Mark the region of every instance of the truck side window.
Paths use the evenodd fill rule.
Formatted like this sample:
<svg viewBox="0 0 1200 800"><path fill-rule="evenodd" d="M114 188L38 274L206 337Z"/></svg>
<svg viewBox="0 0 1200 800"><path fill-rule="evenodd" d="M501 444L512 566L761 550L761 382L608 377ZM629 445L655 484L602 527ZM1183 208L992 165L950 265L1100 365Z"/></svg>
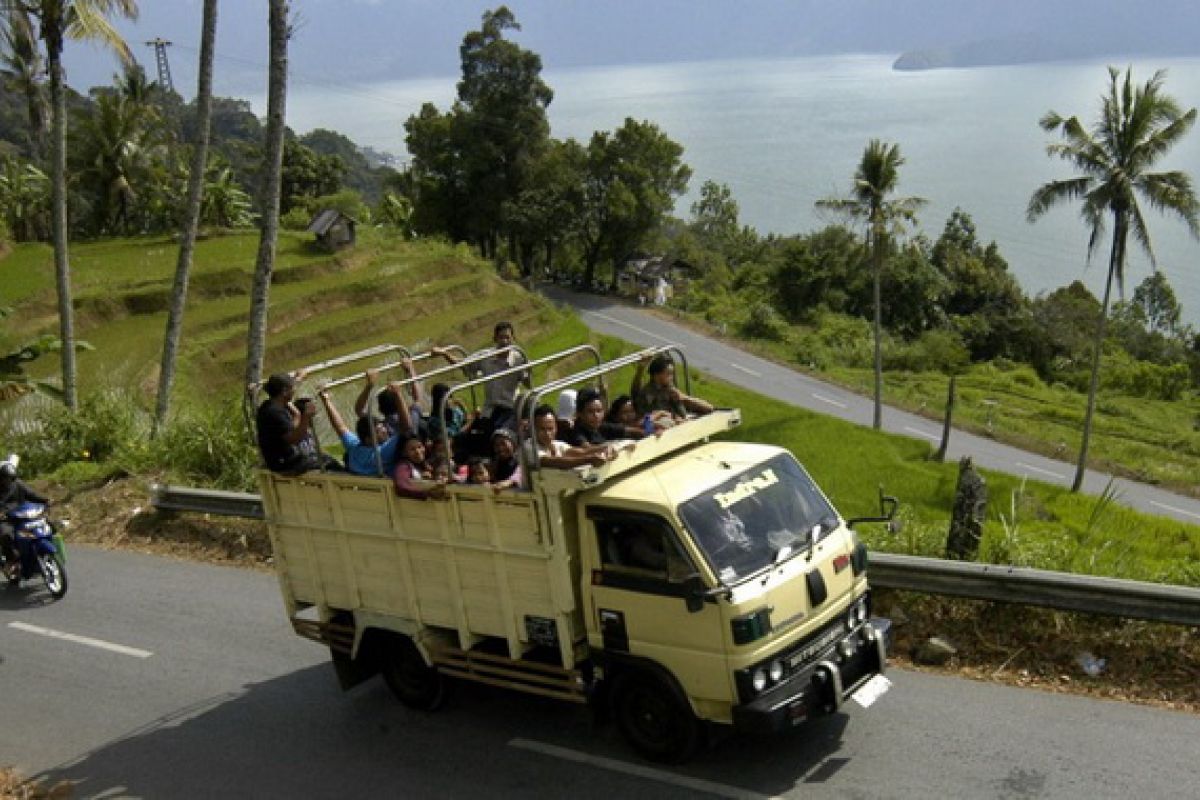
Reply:
<svg viewBox="0 0 1200 800"><path fill-rule="evenodd" d="M652 515L634 514L597 515L594 520L603 565L606 570L627 571L656 577L674 582L681 582L696 571L680 546L670 526L663 520Z"/></svg>

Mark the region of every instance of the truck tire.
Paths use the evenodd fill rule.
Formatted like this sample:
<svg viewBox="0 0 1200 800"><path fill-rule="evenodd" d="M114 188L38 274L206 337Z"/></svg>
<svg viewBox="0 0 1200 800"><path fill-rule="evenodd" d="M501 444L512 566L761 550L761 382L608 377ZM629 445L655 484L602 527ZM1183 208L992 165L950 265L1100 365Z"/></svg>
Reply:
<svg viewBox="0 0 1200 800"><path fill-rule="evenodd" d="M410 638L398 635L390 637L384 648L381 669L386 684L401 703L410 708L425 711L433 711L441 706L445 695L444 677L434 667L428 666Z"/></svg>
<svg viewBox="0 0 1200 800"><path fill-rule="evenodd" d="M702 733L701 724L685 701L674 688L658 677L646 672L628 672L618 677L612 695L613 710L619 730L630 745L643 757L659 763L682 763L693 754L700 742Z"/></svg>

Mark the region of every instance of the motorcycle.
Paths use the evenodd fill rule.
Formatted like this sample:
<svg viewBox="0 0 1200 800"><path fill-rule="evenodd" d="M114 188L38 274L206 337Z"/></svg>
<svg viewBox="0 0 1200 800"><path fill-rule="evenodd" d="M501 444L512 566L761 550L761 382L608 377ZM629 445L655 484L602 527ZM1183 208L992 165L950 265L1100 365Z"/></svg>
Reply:
<svg viewBox="0 0 1200 800"><path fill-rule="evenodd" d="M15 562L3 565L10 585L15 586L40 574L49 593L56 599L65 596L68 586L65 544L54 523L47 519L45 505L33 502L22 502L9 509L6 514L7 522L12 528L17 558Z"/></svg>

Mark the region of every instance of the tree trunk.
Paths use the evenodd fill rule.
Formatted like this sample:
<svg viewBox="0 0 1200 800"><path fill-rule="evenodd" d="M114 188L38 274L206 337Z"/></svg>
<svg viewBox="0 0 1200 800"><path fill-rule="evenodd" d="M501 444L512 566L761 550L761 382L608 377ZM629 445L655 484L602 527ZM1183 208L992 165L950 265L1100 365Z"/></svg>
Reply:
<svg viewBox="0 0 1200 800"><path fill-rule="evenodd" d="M204 0L197 97L198 125L198 138L195 143L189 178L187 207L184 220L170 306L167 319L152 435L156 435L167 419L186 302L190 272L201 210L210 131L212 100L212 80L218 0Z"/></svg>
<svg viewBox="0 0 1200 800"><path fill-rule="evenodd" d="M935 460L941 462L945 459L948 449L952 426L953 412L956 399L956 375L951 375L949 381L948 394L945 413L942 437L940 445L935 455Z"/></svg>
<svg viewBox="0 0 1200 800"><path fill-rule="evenodd" d="M246 385L255 384L261 379L265 350L269 290L274 266L279 223L287 80L288 40L288 0L269 0L269 35L270 41L268 111L264 152L264 175L260 201L261 205L260 242L257 255L251 299L245 379Z"/></svg>
<svg viewBox="0 0 1200 800"><path fill-rule="evenodd" d="M1113 240L1105 289L1095 337L1092 365L1079 457L1071 491L1079 492L1083 486L1086 470L1091 431L1098 388L1099 374L1112 285L1118 271L1123 271L1127 234L1126 212L1115 210Z"/></svg>
<svg viewBox="0 0 1200 800"><path fill-rule="evenodd" d="M67 407L73 410L77 409L77 385L72 294L68 247L68 221L66 171L66 114L63 67L61 59L63 39L62 19L43 19L43 37L46 41L52 116L51 166L52 192L52 233L60 328L63 399Z"/></svg>
<svg viewBox="0 0 1200 800"><path fill-rule="evenodd" d="M882 331L881 290L881 276L883 265L883 238L876 229L872 234L872 249L874 265L873 272L873 294L874 316L873 325L874 347L874 395L873 428L879 430L882 426L882 366L881 335Z"/></svg>

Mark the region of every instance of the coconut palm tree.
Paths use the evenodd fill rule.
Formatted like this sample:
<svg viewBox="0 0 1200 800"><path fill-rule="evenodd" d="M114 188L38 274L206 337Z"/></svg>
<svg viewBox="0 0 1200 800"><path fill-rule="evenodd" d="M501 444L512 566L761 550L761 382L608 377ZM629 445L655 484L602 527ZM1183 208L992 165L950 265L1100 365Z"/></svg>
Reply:
<svg viewBox="0 0 1200 800"><path fill-rule="evenodd" d="M28 134L30 153L34 161L40 161L42 155L44 135L46 124L46 97L41 77L43 62L37 43L32 20L27 10L16 4L6 4L2 11L3 17L0 21L0 66L10 73L10 85L21 92L25 97L30 126Z"/></svg>
<svg viewBox="0 0 1200 800"><path fill-rule="evenodd" d="M77 405L74 326L70 279L68 245L66 164L66 113L62 56L65 38L101 43L113 49L126 65L133 61L131 51L108 19L113 13L135 20L138 12L136 0L9 0L6 6L10 18L14 10L23 11L38 22L40 39L44 42L49 78L52 128L51 141L52 220L56 282L59 308L64 403L73 410Z"/></svg>
<svg viewBox="0 0 1200 800"><path fill-rule="evenodd" d="M261 377L265 348L269 288L274 265L279 225L287 82L287 54L290 29L287 18L288 0L269 0L269 44L268 109L264 153L263 183L260 198L261 208L260 239L252 288L245 377L247 385L257 383Z"/></svg>
<svg viewBox="0 0 1200 800"><path fill-rule="evenodd" d="M917 209L926 203L923 198L915 197L888 198L897 190L899 168L904 162L897 144L890 144L874 139L868 143L855 174L854 187L849 198L826 198L817 202L816 207L843 214L853 219L865 221L867 229L867 249L871 258L873 283L874 393L873 428L880 429L882 425L882 316L881 279L891 238L906 223L915 222Z"/></svg>
<svg viewBox="0 0 1200 800"><path fill-rule="evenodd" d="M1051 110L1038 122L1044 131L1059 133L1059 140L1047 145L1047 154L1064 160L1080 173L1075 177L1051 181L1036 190L1028 203L1027 218L1032 223L1058 203L1081 200L1081 215L1089 230L1087 253L1089 260L1105 233L1108 218L1113 226L1107 275L1094 340L1092 367L1079 458L1071 491L1078 491L1083 484L1097 391L1102 349L1113 282L1122 290L1129 232L1151 259L1152 268L1158 270L1150 237L1139 201L1140 196L1154 209L1180 217L1194 237L1200 238L1200 209L1189 176L1181 171L1151 172L1153 165L1190 130L1196 119L1196 108L1183 112L1175 100L1162 92L1166 72L1158 71L1145 84L1134 86L1131 67L1122 76L1119 70L1109 66L1109 86L1098 118L1089 130L1074 116L1067 118Z"/></svg>
<svg viewBox="0 0 1200 800"><path fill-rule="evenodd" d="M198 135L194 146L188 184L187 204L173 286L171 305L168 311L153 427L153 434L157 433L167 418L186 301L190 271L203 200L212 104L212 79L218 4L218 0L204 0L197 97Z"/></svg>

